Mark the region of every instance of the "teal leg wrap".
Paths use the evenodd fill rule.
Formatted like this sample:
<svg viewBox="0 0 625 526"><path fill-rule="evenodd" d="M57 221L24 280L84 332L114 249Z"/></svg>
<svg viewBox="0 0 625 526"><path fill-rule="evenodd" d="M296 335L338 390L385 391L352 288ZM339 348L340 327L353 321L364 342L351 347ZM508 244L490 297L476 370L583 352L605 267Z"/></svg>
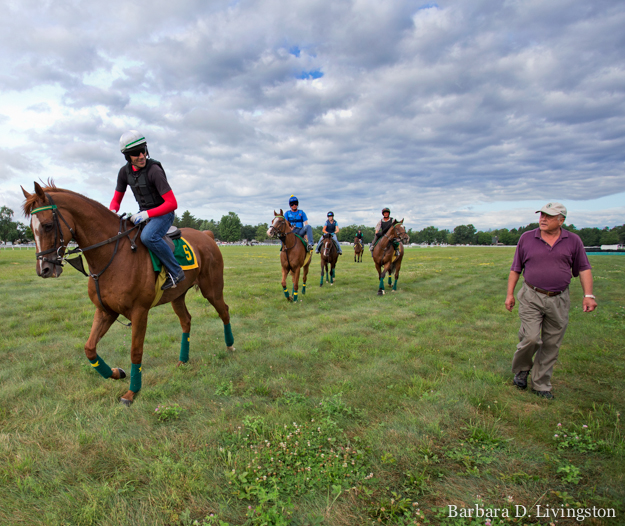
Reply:
<svg viewBox="0 0 625 526"><path fill-rule="evenodd" d="M306 285L304 282L302 290L302 294L305 294L306 292Z"/></svg>
<svg viewBox="0 0 625 526"><path fill-rule="evenodd" d="M397 288L397 279L395 279L393 286L393 290L395 290L396 292Z"/></svg>
<svg viewBox="0 0 625 526"><path fill-rule="evenodd" d="M106 379L110 378L112 375L112 371L110 367L106 363L99 355L96 355L96 360L89 360L91 364L102 377Z"/></svg>
<svg viewBox="0 0 625 526"><path fill-rule="evenodd" d="M384 282L384 278L380 279L380 281L379 287L382 291L383 290L385 289Z"/></svg>
<svg viewBox="0 0 625 526"><path fill-rule="evenodd" d="M132 364L131 369L131 378L129 390L136 393L141 389L142 379L141 364Z"/></svg>
<svg viewBox="0 0 625 526"><path fill-rule="evenodd" d="M289 300L289 294L286 287L283 290L284 294L287 300L288 298Z"/></svg>
<svg viewBox="0 0 625 526"><path fill-rule="evenodd" d="M293 291L293 301L296 302L298 301L298 292L294 290Z"/></svg>
<svg viewBox="0 0 625 526"><path fill-rule="evenodd" d="M388 278L388 284L391 285L392 285L392 278L390 275Z"/></svg>
<svg viewBox="0 0 625 526"><path fill-rule="evenodd" d="M234 339L230 323L224 325L224 330L225 342L228 347L231 347L234 343Z"/></svg>
<svg viewBox="0 0 625 526"><path fill-rule="evenodd" d="M322 274L320 282L320 286L322 286L324 281L324 275Z"/></svg>
<svg viewBox="0 0 625 526"><path fill-rule="evenodd" d="M187 363L189 360L190 338L190 333L182 333L181 346L179 360L184 363Z"/></svg>

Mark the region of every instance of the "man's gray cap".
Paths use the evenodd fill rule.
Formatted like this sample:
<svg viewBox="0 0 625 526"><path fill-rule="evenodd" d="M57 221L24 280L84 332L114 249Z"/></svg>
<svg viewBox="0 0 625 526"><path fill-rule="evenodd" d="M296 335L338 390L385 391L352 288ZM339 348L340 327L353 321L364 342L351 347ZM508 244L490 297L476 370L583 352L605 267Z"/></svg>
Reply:
<svg viewBox="0 0 625 526"><path fill-rule="evenodd" d="M565 206L560 203L554 202L549 202L538 211L535 213L544 213L548 215L553 216L561 215L565 217L567 216L567 210Z"/></svg>

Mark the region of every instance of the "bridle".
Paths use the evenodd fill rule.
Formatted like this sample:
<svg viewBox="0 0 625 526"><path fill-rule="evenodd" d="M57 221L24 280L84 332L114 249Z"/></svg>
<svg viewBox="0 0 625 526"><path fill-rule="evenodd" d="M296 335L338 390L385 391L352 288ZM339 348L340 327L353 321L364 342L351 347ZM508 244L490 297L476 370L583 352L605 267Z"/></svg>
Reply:
<svg viewBox="0 0 625 526"><path fill-rule="evenodd" d="M52 263L56 266L64 266L65 262L69 263L73 267L87 277L91 277L95 283L98 298L103 309L112 315L116 314L104 305L101 297L99 285L99 277L108 269L116 255L119 246L119 242L122 237L128 236L131 244L131 250L136 251L136 246L135 241L139 233L139 229L134 237L130 238L129 234L134 230L139 228L140 225L135 225L124 231L121 229L127 225L126 213L120 216L120 223L117 235L83 249L79 247L74 249L66 250L72 240L77 242L75 233L63 216L51 196L46 192L45 196L50 204L31 210L31 215L48 210L52 211L55 230L55 239L54 246L47 250L34 253L39 261ZM100 247L111 243L115 242L114 252L109 261L102 271L96 274L85 272L80 254ZM70 240L65 244L62 228L59 219L66 225L71 234ZM50 259L44 256L56 252L56 258ZM77 258L69 259L67 256L78 254Z"/></svg>
<svg viewBox="0 0 625 526"><path fill-rule="evenodd" d="M287 219L283 216L275 216L269 229L268 228L268 232L271 237L276 237L282 242L286 255L287 262L290 268L291 267L288 255L288 251L296 246L297 242L295 235L292 231L287 232L286 230L288 226ZM282 220L285 229L279 229L273 224L277 219ZM294 244L289 247L287 245L287 236L292 233L294 238Z"/></svg>
<svg viewBox="0 0 625 526"><path fill-rule="evenodd" d="M331 235L330 234L327 238L324 234L323 250L323 254L324 258L328 258L330 252L333 246L335 248L334 241ZM329 239L330 243L327 243Z"/></svg>

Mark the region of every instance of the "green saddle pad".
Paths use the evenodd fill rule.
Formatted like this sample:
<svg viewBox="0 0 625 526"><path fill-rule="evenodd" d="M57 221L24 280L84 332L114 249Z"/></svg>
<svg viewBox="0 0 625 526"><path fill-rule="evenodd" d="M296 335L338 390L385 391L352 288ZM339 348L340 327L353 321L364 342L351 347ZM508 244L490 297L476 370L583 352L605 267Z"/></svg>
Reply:
<svg viewBox="0 0 625 526"><path fill-rule="evenodd" d="M196 256L192 247L184 238L180 237L179 239L172 240L174 244L174 255L177 261L183 270L189 270L199 267ZM152 261L153 267L156 272L160 272L162 265L159 259L155 256L151 250L149 250L150 256Z"/></svg>

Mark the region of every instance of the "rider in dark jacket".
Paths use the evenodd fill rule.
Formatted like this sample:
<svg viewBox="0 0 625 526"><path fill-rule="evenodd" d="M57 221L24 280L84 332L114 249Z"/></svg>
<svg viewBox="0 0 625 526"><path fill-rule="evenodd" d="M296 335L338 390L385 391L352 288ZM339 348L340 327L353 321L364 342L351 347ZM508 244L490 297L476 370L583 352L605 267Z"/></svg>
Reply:
<svg viewBox="0 0 625 526"><path fill-rule="evenodd" d="M135 130L129 130L120 137L120 149L128 162L119 170L115 193L109 208L116 213L118 212L127 187L130 186L139 206L140 211L129 218L135 225L150 219L141 232L141 241L157 256L168 272L168 276L162 288L164 290L174 287L185 278L184 272L176 260L171 250L163 239L174 220L177 201L167 179L161 163L150 158L145 137Z"/></svg>

